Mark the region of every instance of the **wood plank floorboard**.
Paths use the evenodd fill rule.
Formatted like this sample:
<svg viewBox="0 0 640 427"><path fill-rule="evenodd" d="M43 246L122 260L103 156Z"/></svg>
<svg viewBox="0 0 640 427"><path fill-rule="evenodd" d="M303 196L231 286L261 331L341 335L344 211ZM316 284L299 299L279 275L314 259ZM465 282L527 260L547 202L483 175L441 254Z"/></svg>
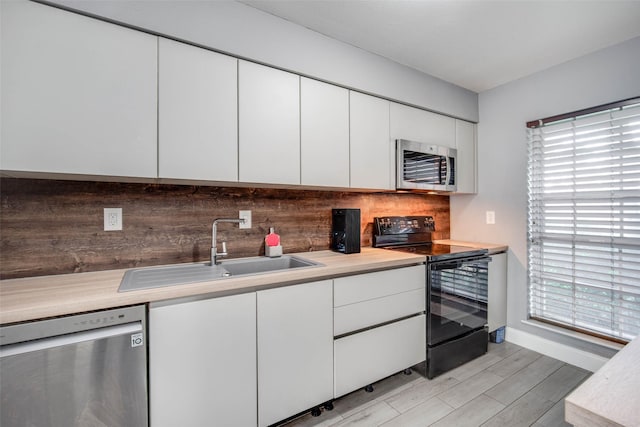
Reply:
<svg viewBox="0 0 640 427"><path fill-rule="evenodd" d="M571 424L567 423L564 419L564 400L560 400L549 410L533 424L533 427L571 427Z"/></svg>
<svg viewBox="0 0 640 427"><path fill-rule="evenodd" d="M513 427L528 427L533 424L550 409L554 406L554 402L547 400L532 392L528 392L523 396L493 417L481 426L484 427L502 427L506 426Z"/></svg>
<svg viewBox="0 0 640 427"><path fill-rule="evenodd" d="M421 382L416 382L415 386L405 390L392 396L387 400L389 404L397 410L402 413L406 412L410 409L442 393L447 391L459 383L456 379L448 376L443 375L431 380L427 380L424 376Z"/></svg>
<svg viewBox="0 0 640 427"><path fill-rule="evenodd" d="M491 397L506 405L509 405L540 383L551 374L561 368L565 363L545 356L542 356L532 363L504 380L484 393Z"/></svg>
<svg viewBox="0 0 640 427"><path fill-rule="evenodd" d="M490 343L488 353L464 365L428 381L423 375L423 365L415 365L413 375L398 373L374 384L374 392L368 393L361 389L335 400L334 409L330 411L323 408L320 417L312 417L308 412L279 426L284 427L375 427L379 426L390 427L497 427L506 426L563 427L570 426L564 420L564 397L590 376L590 372L510 343L506 342L499 344Z"/></svg>
<svg viewBox="0 0 640 427"><path fill-rule="evenodd" d="M395 418L383 424L383 427L418 427L427 426L439 420L455 410L454 408L448 405L440 399L436 397L434 397L413 407Z"/></svg>

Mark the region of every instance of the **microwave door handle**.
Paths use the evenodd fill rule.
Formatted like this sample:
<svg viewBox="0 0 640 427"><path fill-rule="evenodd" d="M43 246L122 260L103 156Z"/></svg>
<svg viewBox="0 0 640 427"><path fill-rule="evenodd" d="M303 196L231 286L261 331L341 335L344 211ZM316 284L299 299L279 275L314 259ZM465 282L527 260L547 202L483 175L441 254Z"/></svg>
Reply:
<svg viewBox="0 0 640 427"><path fill-rule="evenodd" d="M449 185L451 177L451 169L452 171L451 164L451 158L447 156L445 158L444 156L446 167L446 175L444 185Z"/></svg>

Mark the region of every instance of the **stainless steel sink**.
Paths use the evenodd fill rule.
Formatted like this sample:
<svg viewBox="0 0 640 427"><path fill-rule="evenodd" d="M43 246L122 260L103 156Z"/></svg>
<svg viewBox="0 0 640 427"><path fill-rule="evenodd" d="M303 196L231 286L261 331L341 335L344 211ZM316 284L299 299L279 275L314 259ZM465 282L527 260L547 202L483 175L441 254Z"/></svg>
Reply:
<svg viewBox="0 0 640 427"><path fill-rule="evenodd" d="M118 291L123 292L184 284L227 279L225 278L261 274L284 270L315 267L323 265L318 263L298 257L289 255L285 255L277 258L257 257L227 260L218 265L213 266L209 263L184 264L172 266L148 267L128 270L123 277Z"/></svg>

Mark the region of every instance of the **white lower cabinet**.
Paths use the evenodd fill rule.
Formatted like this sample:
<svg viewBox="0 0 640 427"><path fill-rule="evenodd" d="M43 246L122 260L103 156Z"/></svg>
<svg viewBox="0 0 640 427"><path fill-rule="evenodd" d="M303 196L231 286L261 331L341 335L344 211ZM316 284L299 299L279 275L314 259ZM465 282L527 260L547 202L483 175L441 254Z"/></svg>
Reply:
<svg viewBox="0 0 640 427"><path fill-rule="evenodd" d="M325 403L425 360L424 265L414 266L275 288L237 295L198 300L150 303L148 329L150 426L155 427L172 426L268 426Z"/></svg>
<svg viewBox="0 0 640 427"><path fill-rule="evenodd" d="M338 339L334 341L335 367L335 393L336 398L426 360L426 323L425 314L420 315Z"/></svg>
<svg viewBox="0 0 640 427"><path fill-rule="evenodd" d="M426 360L426 321L424 313L426 304L425 296L426 270L424 265L408 267L338 278L334 280L334 384L334 397L339 397L367 385Z"/></svg>
<svg viewBox="0 0 640 427"><path fill-rule="evenodd" d="M258 426L266 426L333 399L333 303L332 280L320 281L257 292L258 358Z"/></svg>
<svg viewBox="0 0 640 427"><path fill-rule="evenodd" d="M191 427L210 426L255 426L257 422L256 405L256 293L245 294L160 306L152 305L149 311L149 379L150 423L152 427L175 426Z"/></svg>
<svg viewBox="0 0 640 427"><path fill-rule="evenodd" d="M489 331L492 332L498 328L506 325L507 319L507 253L503 252L491 255L492 260L489 264L488 271L488 319Z"/></svg>

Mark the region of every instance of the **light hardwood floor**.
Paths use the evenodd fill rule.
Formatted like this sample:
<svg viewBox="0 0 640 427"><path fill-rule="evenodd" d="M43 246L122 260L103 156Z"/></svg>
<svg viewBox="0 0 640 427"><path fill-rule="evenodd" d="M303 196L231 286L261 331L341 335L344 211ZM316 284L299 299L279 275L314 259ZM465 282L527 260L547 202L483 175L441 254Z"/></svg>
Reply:
<svg viewBox="0 0 640 427"><path fill-rule="evenodd" d="M444 427L504 427L532 426L537 427L570 426L564 420L564 409L563 398L592 373L510 343L505 342L500 344L491 343L487 354L432 380L428 380L417 372L407 375L399 373L374 384L374 391L370 393L359 390L334 401L334 409L330 411L323 409L320 417L313 417L308 413L286 423L282 427L328 426L397 427L431 426Z"/></svg>

